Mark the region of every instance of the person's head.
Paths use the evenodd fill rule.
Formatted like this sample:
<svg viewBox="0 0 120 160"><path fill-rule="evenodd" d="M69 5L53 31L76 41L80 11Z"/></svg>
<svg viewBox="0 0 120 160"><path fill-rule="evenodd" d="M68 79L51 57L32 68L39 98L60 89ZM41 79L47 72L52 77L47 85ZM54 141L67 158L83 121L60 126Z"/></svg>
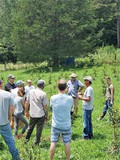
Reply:
<svg viewBox="0 0 120 160"><path fill-rule="evenodd" d="M0 89L4 88L3 87L3 80L0 80Z"/></svg>
<svg viewBox="0 0 120 160"><path fill-rule="evenodd" d="M28 86L31 86L32 85L32 81L30 79L28 80L27 81Z"/></svg>
<svg viewBox="0 0 120 160"><path fill-rule="evenodd" d="M109 76L107 76L106 79L106 83L109 85L111 82L111 80Z"/></svg>
<svg viewBox="0 0 120 160"><path fill-rule="evenodd" d="M8 79L9 83L13 84L14 83L15 77L14 75L10 74L9 76L8 74Z"/></svg>
<svg viewBox="0 0 120 160"><path fill-rule="evenodd" d="M77 77L78 76L74 73L73 72L70 76L72 81L75 81Z"/></svg>
<svg viewBox="0 0 120 160"><path fill-rule="evenodd" d="M20 88L24 88L24 82L22 80L18 80L16 83L16 87Z"/></svg>
<svg viewBox="0 0 120 160"><path fill-rule="evenodd" d="M45 81L41 79L39 81L38 79L37 86L38 88L43 89L45 86Z"/></svg>
<svg viewBox="0 0 120 160"><path fill-rule="evenodd" d="M67 83L65 79L62 79L58 80L58 90L61 91L65 91L67 87Z"/></svg>
<svg viewBox="0 0 120 160"><path fill-rule="evenodd" d="M86 76L84 79L85 85L88 86L92 84L92 77L90 76Z"/></svg>
<svg viewBox="0 0 120 160"><path fill-rule="evenodd" d="M19 88L18 91L18 96L23 97L25 95L25 91L21 88Z"/></svg>

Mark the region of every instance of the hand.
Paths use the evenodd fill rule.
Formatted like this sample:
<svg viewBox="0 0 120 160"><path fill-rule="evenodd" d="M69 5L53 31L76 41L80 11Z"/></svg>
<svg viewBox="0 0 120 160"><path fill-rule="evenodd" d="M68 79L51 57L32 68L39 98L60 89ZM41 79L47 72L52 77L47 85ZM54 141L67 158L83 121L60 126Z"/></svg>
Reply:
<svg viewBox="0 0 120 160"><path fill-rule="evenodd" d="M25 115L28 120L30 116L29 113L25 112Z"/></svg>

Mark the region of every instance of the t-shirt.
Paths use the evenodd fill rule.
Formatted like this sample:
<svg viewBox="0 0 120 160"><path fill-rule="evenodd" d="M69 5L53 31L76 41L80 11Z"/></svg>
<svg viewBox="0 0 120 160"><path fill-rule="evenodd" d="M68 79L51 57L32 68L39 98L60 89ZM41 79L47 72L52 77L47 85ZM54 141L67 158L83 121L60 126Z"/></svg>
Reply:
<svg viewBox="0 0 120 160"><path fill-rule="evenodd" d="M75 80L73 83L70 79L67 83L68 90L68 94L75 98L77 97L77 92L78 94L79 87L83 87L85 85L83 83L78 80Z"/></svg>
<svg viewBox="0 0 120 160"><path fill-rule="evenodd" d="M64 94L59 93L59 94L52 96L50 100L50 106L52 110L52 126L59 129L65 130L70 129L71 125L71 116L70 112L73 105L73 99L70 95Z"/></svg>
<svg viewBox="0 0 120 160"><path fill-rule="evenodd" d="M16 85L14 83L12 84L8 82L5 86L5 90L10 92L11 90L16 88Z"/></svg>
<svg viewBox="0 0 120 160"><path fill-rule="evenodd" d="M32 85L33 86L25 86L25 97L27 97L30 90L34 89L36 88Z"/></svg>
<svg viewBox="0 0 120 160"><path fill-rule="evenodd" d="M14 105L15 109L14 110L14 115L19 114L17 113L22 113L23 111L22 101L23 102L24 102L24 98L19 96L16 96L14 100Z"/></svg>
<svg viewBox="0 0 120 160"><path fill-rule="evenodd" d="M88 86L85 91L84 94L83 98L84 96L84 98L89 97L92 99L88 102L83 100L82 103L83 103L82 108L86 110L92 110L93 108L93 102L94 98L93 89L91 86Z"/></svg>
<svg viewBox="0 0 120 160"><path fill-rule="evenodd" d="M11 94L14 100L15 96L16 98L18 94L18 89L20 89L18 87L16 88L11 91Z"/></svg>
<svg viewBox="0 0 120 160"><path fill-rule="evenodd" d="M42 108L46 105L48 105L48 99L46 93L42 90L38 88L34 89L33 89L29 92L27 100L30 104L30 116L33 117L39 118L44 116L45 115L44 108Z"/></svg>
<svg viewBox="0 0 120 160"><path fill-rule="evenodd" d="M8 116L9 113L9 109L10 105L14 105L14 103L13 99L11 95L12 94L8 92L0 89L0 125L5 125L9 123Z"/></svg>

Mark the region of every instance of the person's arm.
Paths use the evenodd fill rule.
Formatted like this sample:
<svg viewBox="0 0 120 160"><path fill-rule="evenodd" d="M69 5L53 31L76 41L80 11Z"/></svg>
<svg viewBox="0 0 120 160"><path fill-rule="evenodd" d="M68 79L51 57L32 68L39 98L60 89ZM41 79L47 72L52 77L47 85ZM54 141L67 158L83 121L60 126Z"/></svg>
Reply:
<svg viewBox="0 0 120 160"><path fill-rule="evenodd" d="M111 106L113 104L114 92L113 84L110 88L110 94L111 92L110 101Z"/></svg>
<svg viewBox="0 0 120 160"><path fill-rule="evenodd" d="M29 108L30 104L27 100L25 103L25 115L28 119L29 117Z"/></svg>
<svg viewBox="0 0 120 160"><path fill-rule="evenodd" d="M14 107L15 106L11 105L9 107L8 115L8 119L10 123L10 127L13 128L13 121L14 117L13 119L14 109Z"/></svg>
<svg viewBox="0 0 120 160"><path fill-rule="evenodd" d="M83 91L84 85L82 82L78 81L79 91L77 92L81 93L82 89Z"/></svg>
<svg viewBox="0 0 120 160"><path fill-rule="evenodd" d="M87 102L88 102L92 99L91 98L90 96L86 97L84 97L80 94L78 94L78 99L83 100Z"/></svg>
<svg viewBox="0 0 120 160"><path fill-rule="evenodd" d="M44 108L45 116L46 120L48 120L48 107L49 106L45 105L42 107Z"/></svg>

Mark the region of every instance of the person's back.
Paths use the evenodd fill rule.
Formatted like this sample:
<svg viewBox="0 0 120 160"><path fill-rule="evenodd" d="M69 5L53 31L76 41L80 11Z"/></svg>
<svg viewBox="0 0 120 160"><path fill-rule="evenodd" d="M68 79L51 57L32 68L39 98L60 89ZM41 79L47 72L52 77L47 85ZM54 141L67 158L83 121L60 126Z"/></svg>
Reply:
<svg viewBox="0 0 120 160"><path fill-rule="evenodd" d="M62 94L60 93L51 97L51 104L50 104L52 107L53 116L52 121L52 126L60 129L69 129L71 126L71 114L70 116L71 107L73 103L73 98L70 96L66 94Z"/></svg>
<svg viewBox="0 0 120 160"><path fill-rule="evenodd" d="M46 93L39 88L35 88L37 89L33 89L29 92L28 97L28 99L30 103L30 116L33 117L41 117L45 115L43 106L45 102L45 104L47 104Z"/></svg>
<svg viewBox="0 0 120 160"><path fill-rule="evenodd" d="M72 132L71 127L71 117L70 113L73 103L73 98L70 96L66 94L67 83L66 82L64 79L62 79L58 81L58 88L59 94L52 96L50 100L50 105L52 112L52 121L51 134L51 138L50 155L50 160L54 160L53 159L55 152L56 144L59 139L60 133L62 136L63 142L64 142L66 158L68 160L70 160L70 144Z"/></svg>
<svg viewBox="0 0 120 160"><path fill-rule="evenodd" d="M2 90L0 90L0 125L7 125L5 124L9 123L8 118L9 104L10 102L11 104L12 99L11 98L11 94L9 92Z"/></svg>
<svg viewBox="0 0 120 160"><path fill-rule="evenodd" d="M24 98L19 96L16 96L14 100L14 108L15 106L14 114L21 113L23 112L23 108L22 103L24 102Z"/></svg>

